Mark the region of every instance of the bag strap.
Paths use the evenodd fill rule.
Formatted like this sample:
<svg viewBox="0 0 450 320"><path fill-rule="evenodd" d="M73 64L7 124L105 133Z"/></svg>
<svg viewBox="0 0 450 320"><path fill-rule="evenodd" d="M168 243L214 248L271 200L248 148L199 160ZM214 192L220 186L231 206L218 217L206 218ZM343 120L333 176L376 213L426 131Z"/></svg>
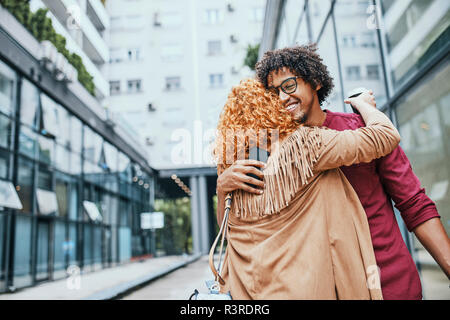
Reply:
<svg viewBox="0 0 450 320"><path fill-rule="evenodd" d="M212 271L215 277L216 283L220 283L222 285L226 284L220 274L221 268L222 257L224 240L225 240L227 231L229 212L231 209L232 193L228 193L225 199L225 208L224 217L221 225L220 230L210 250L209 255L209 264ZM219 253L219 262L217 270L214 264L214 255L216 247L220 238L221 238L221 241Z"/></svg>

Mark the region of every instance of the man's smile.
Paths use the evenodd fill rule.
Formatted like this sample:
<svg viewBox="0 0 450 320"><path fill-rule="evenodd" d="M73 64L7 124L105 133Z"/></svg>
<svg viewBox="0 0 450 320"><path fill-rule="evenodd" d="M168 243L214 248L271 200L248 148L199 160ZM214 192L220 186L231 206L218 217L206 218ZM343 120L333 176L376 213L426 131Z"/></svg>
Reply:
<svg viewBox="0 0 450 320"><path fill-rule="evenodd" d="M286 105L286 110L287 110L292 113L299 107L300 107L300 102L298 101L296 102L291 102L291 103Z"/></svg>

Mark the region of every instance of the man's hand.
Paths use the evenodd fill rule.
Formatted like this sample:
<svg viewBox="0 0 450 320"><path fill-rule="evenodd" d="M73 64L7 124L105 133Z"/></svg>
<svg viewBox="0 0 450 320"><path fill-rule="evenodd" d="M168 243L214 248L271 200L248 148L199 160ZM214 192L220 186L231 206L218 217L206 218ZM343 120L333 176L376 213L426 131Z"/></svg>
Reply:
<svg viewBox="0 0 450 320"><path fill-rule="evenodd" d="M241 189L250 193L257 194L261 194L264 192L260 189L254 188L247 184L252 184L261 188L264 188L264 184L263 179L264 175L261 171L254 167L264 168L265 163L255 160L238 160L232 165L228 168L218 177L217 182L217 192L225 195L237 189ZM249 172L259 177L261 180L256 179L247 175Z"/></svg>
<svg viewBox="0 0 450 320"><path fill-rule="evenodd" d="M354 107L358 107L362 102L368 103L375 108L376 108L376 101L373 92L373 90L369 90L369 91L363 93L357 97L353 98L349 98L344 101L345 103L353 105Z"/></svg>

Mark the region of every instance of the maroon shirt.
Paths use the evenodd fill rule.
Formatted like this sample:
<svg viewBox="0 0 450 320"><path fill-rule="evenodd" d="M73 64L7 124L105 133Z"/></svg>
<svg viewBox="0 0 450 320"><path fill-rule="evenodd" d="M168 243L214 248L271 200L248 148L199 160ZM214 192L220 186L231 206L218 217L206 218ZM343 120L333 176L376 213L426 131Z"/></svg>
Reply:
<svg viewBox="0 0 450 320"><path fill-rule="evenodd" d="M413 172L409 160L399 145L391 154L368 163L363 163L341 168L343 172L355 190L365 210L367 216L377 264L381 271L381 286L384 300L401 299L422 299L422 290L419 276L414 262L404 242L394 214L391 200L395 201L395 206L399 211L409 231L411 231L420 224L432 218L439 217L435 204L426 196L425 191L421 186L419 180ZM364 127L365 123L360 115L355 114L337 113L326 110L327 115L323 126L340 131Z"/></svg>

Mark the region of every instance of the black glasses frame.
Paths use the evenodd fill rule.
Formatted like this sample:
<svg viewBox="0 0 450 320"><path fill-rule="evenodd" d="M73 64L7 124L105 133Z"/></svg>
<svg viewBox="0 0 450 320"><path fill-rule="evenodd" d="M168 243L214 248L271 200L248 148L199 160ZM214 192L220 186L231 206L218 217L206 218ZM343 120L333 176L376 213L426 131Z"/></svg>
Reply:
<svg viewBox="0 0 450 320"><path fill-rule="evenodd" d="M269 89L272 90L277 94L279 94L279 89L280 89L286 94L291 94L297 90L298 85L297 80L298 76L293 76L295 77L290 77L284 80L279 86L275 87L273 87L273 86ZM286 91L283 86L284 84L293 79L294 79L295 84L295 88L292 90Z"/></svg>

